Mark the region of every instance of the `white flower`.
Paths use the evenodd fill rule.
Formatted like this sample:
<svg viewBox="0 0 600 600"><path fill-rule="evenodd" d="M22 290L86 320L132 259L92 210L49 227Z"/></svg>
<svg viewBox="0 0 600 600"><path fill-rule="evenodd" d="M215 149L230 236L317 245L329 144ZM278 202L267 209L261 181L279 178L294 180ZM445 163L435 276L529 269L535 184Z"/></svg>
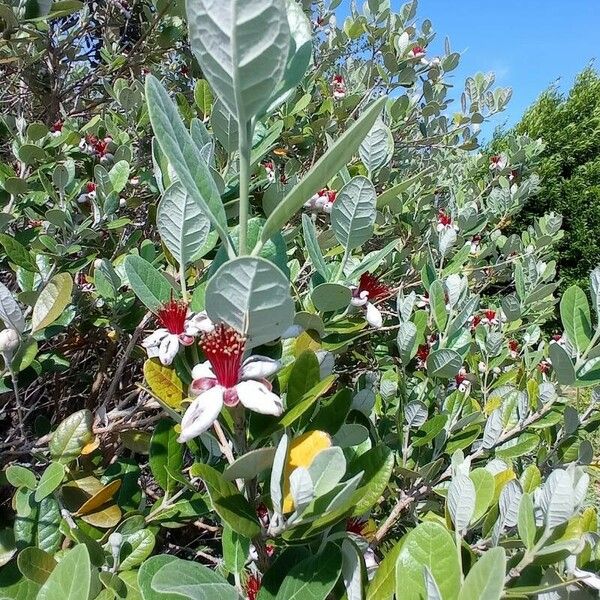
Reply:
<svg viewBox="0 0 600 600"><path fill-rule="evenodd" d="M343 99L346 94L346 87L344 79L342 75L337 74L333 76L331 86L332 84L332 91L334 99L339 100Z"/></svg>
<svg viewBox="0 0 600 600"><path fill-rule="evenodd" d="M242 362L245 349L245 338L231 327L219 323L212 332L203 335L200 345L208 361L194 367L192 371L193 382L190 387L190 395L196 396L184 414L181 424L181 433L177 441L184 443L208 430L217 419L223 406L233 407L240 403L246 408L258 413L279 416L283 413L283 405L281 399L271 391L272 387L266 378L275 374L281 368L279 361L261 356L251 356Z"/></svg>
<svg viewBox="0 0 600 600"><path fill-rule="evenodd" d="M213 330L214 326L204 311L199 313L189 313L187 303L175 300L171 300L155 313L158 320L162 326L142 341L142 346L146 348L149 359L157 357L163 365L170 365L178 352L181 345L188 346L192 344L195 337L201 332L208 332Z"/></svg>
<svg viewBox="0 0 600 600"><path fill-rule="evenodd" d="M449 230L453 230L458 231L459 229L457 225L453 221L450 215L449 215L442 209L438 210L438 215L436 229L439 233Z"/></svg>
<svg viewBox="0 0 600 600"><path fill-rule="evenodd" d="M383 284L372 275L368 273L364 273L360 278L358 287L353 287L352 294L351 304L356 307L360 307L364 309L367 322L373 327L377 329L382 327L383 323L383 318L381 312L375 305L370 302L387 297L390 293L390 289L384 284Z"/></svg>
<svg viewBox="0 0 600 600"><path fill-rule="evenodd" d="M18 331L11 328L7 328L0 331L0 354L2 354L6 363L10 362L13 356L20 344L20 337Z"/></svg>
<svg viewBox="0 0 600 600"><path fill-rule="evenodd" d="M263 163L263 166L266 172L268 182L270 183L274 183L276 179L276 173L275 168L273 162L269 161L265 163Z"/></svg>
<svg viewBox="0 0 600 600"><path fill-rule="evenodd" d="M304 208L313 212L320 212L330 214L337 195L337 191L324 188L315 193L304 205Z"/></svg>
<svg viewBox="0 0 600 600"><path fill-rule="evenodd" d="M490 162L489 169L495 171L501 171L505 169L508 163L508 160L505 154L498 154L498 155L494 155L490 157Z"/></svg>

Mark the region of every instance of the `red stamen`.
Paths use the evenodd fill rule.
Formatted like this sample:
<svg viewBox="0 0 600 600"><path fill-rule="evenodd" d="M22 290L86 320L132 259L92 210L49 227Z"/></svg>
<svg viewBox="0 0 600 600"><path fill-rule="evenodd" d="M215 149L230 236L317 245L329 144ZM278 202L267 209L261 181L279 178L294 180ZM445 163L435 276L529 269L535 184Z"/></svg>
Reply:
<svg viewBox="0 0 600 600"><path fill-rule="evenodd" d="M450 216L443 210L439 210L438 215L438 223L444 226L448 226L452 224L452 220Z"/></svg>
<svg viewBox="0 0 600 600"><path fill-rule="evenodd" d="M261 581L258 575L252 574L248 576L246 583L246 593L248 600L256 600L259 591L261 586Z"/></svg>
<svg viewBox="0 0 600 600"><path fill-rule="evenodd" d="M499 155L493 155L490 159L491 164L496 165L498 165L499 164L501 160L501 156Z"/></svg>
<svg viewBox="0 0 600 600"><path fill-rule="evenodd" d="M157 311L156 316L161 325L169 331L169 333L177 335L184 333L185 329L185 324L188 307L187 303L181 300L174 300L172 299Z"/></svg>
<svg viewBox="0 0 600 600"><path fill-rule="evenodd" d="M239 381L239 377L243 354L244 354L246 340L242 335L230 326L223 324L218 324L212 332L203 334L199 344L211 366L220 385L226 388L233 388Z"/></svg>
<svg viewBox="0 0 600 600"><path fill-rule="evenodd" d="M364 533L367 525L367 521L356 517L350 518L346 521L346 531L364 537Z"/></svg>
<svg viewBox="0 0 600 600"><path fill-rule="evenodd" d="M51 127L51 132L55 133L56 132L61 132L63 127L63 123L61 120L57 120Z"/></svg>
<svg viewBox="0 0 600 600"><path fill-rule="evenodd" d="M333 76L333 83L337 85L343 85L344 83L344 79L342 75L337 74Z"/></svg>
<svg viewBox="0 0 600 600"><path fill-rule="evenodd" d="M430 349L428 345L421 345L418 349L416 355L417 359L423 362L425 362L427 359L429 355L430 351Z"/></svg>
<svg viewBox="0 0 600 600"><path fill-rule="evenodd" d="M484 314L486 318L490 321L494 320L496 316L496 311L489 309L487 310L485 310Z"/></svg>
<svg viewBox="0 0 600 600"><path fill-rule="evenodd" d="M382 283L372 275L368 273L364 273L360 278L357 293L359 297L361 292L366 291L370 301L374 301L389 296L391 292L390 288L386 285Z"/></svg>
<svg viewBox="0 0 600 600"><path fill-rule="evenodd" d="M482 317L478 315L475 315L472 320L471 323L471 330L475 330L480 323L482 319Z"/></svg>
<svg viewBox="0 0 600 600"><path fill-rule="evenodd" d="M412 52L414 57L415 56L421 55L425 54L425 50L423 47L416 45L418 46L413 47Z"/></svg>
<svg viewBox="0 0 600 600"><path fill-rule="evenodd" d="M92 193L96 191L97 185L96 183L92 182L87 182L86 185L86 189L87 193Z"/></svg>
<svg viewBox="0 0 600 600"><path fill-rule="evenodd" d="M509 350L516 353L519 349L519 345L517 340L513 339L510 339L508 343Z"/></svg>

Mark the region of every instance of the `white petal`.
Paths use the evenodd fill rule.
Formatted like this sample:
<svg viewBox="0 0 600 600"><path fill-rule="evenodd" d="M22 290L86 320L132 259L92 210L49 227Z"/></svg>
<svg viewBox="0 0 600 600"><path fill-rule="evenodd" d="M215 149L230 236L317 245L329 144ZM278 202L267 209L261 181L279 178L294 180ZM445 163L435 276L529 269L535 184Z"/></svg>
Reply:
<svg viewBox="0 0 600 600"><path fill-rule="evenodd" d="M203 393L194 400L187 409L183 416L181 424L181 433L178 438L179 443L183 443L198 436L208 430L218 417L223 405L223 387L216 386Z"/></svg>
<svg viewBox="0 0 600 600"><path fill-rule="evenodd" d="M351 302L352 305L358 307L364 306L368 302L367 298L357 297L352 297Z"/></svg>
<svg viewBox="0 0 600 600"><path fill-rule="evenodd" d="M366 319L369 324L370 325L375 328L380 328L383 324L382 314L376 306L370 303L367 303L366 308Z"/></svg>
<svg viewBox="0 0 600 600"><path fill-rule="evenodd" d="M141 344L143 347L148 348L152 346L158 346L169 332L164 328L159 328L154 332L143 340Z"/></svg>
<svg viewBox="0 0 600 600"><path fill-rule="evenodd" d="M258 413L279 416L283 413L283 407L281 399L275 394L270 391L263 383L256 381L243 381L236 385L236 389L239 400L246 408Z"/></svg>
<svg viewBox="0 0 600 600"><path fill-rule="evenodd" d="M192 370L191 374L193 380L204 378L215 378L215 375L209 362L205 360L205 362L195 365Z"/></svg>
<svg viewBox="0 0 600 600"><path fill-rule="evenodd" d="M159 357L162 364L166 366L171 364L177 353L179 349L179 339L177 335L169 334L163 340L160 345L159 352Z"/></svg>
<svg viewBox="0 0 600 600"><path fill-rule="evenodd" d="M195 314L188 318L186 324L186 329L194 332L190 335L195 335L200 332L210 332L214 330L214 325L211 320L207 315L206 311L202 311Z"/></svg>
<svg viewBox="0 0 600 600"><path fill-rule="evenodd" d="M262 379L270 377L280 370L281 366L280 362L264 356L254 355L245 360L241 368L241 379L245 380Z"/></svg>

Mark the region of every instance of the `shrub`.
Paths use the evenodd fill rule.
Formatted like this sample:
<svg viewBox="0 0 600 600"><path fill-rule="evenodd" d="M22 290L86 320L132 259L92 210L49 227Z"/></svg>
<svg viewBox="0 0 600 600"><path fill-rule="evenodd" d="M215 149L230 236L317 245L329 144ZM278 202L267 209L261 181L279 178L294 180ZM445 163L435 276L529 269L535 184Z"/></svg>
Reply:
<svg viewBox="0 0 600 600"><path fill-rule="evenodd" d="M596 587L596 511L585 503L593 452L588 436L600 423L595 397L581 414L571 405L570 393L598 383L599 270L591 275L594 319L583 289L571 286L560 300L563 336L547 341L541 329L557 302L553 245L562 238L561 218L550 211L516 236L504 230L540 182L533 169L542 146L522 136L492 160L475 152L480 122L504 108L511 92L495 88L491 74L467 79L459 112L449 118L448 75L460 61L447 42L443 57L430 57L431 23L417 21L414 1L395 14L384 1L370 1L360 14L353 8L341 28L320 4L310 14L293 0L210 2L188 2L189 41L200 73L192 95L161 67L139 79L134 72L108 82L101 115L68 113L56 128L7 113L3 116L9 141L0 181L6 203L0 237L6 274L0 289L0 350L4 363L6 478L13 500L2 534L0 585L5 598L297 598L487 598L582 591ZM47 28L54 15L32 22L15 19L18 32ZM166 3L158 3L148 31L161 30ZM186 50L172 49L175 64Z"/></svg>

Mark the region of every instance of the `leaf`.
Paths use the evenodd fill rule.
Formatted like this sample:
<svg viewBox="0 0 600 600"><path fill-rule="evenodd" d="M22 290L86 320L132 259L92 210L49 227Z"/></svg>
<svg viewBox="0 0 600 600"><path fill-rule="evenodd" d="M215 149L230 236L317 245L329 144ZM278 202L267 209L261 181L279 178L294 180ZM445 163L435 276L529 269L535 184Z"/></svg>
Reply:
<svg viewBox="0 0 600 600"><path fill-rule="evenodd" d="M91 442L93 438L92 427L93 418L92 413L88 410L82 410L74 413L61 422L57 428L53 433L49 443L50 452L53 459L63 464L67 464L79 456L84 446Z"/></svg>
<svg viewBox="0 0 600 600"><path fill-rule="evenodd" d="M399 541L386 554L376 570L367 590L366 600L392 600L396 587L396 583L395 579L397 558L402 548L403 541Z"/></svg>
<svg viewBox="0 0 600 600"><path fill-rule="evenodd" d="M305 245L310 258L315 269L325 280L329 279L329 272L318 243L316 229L314 224L308 215L304 214L302 216L302 223Z"/></svg>
<svg viewBox="0 0 600 600"><path fill-rule="evenodd" d="M312 482L315 498L327 493L333 489L340 481L344 476L346 469L346 461L342 449L338 447L326 448L316 455L312 462L308 467L308 473Z"/></svg>
<svg viewBox="0 0 600 600"><path fill-rule="evenodd" d="M320 367L318 359L315 353L311 350L305 350L297 358L294 362L288 379L286 399L286 406L288 410L297 405L304 397L309 390L320 382Z"/></svg>
<svg viewBox="0 0 600 600"><path fill-rule="evenodd" d="M37 600L77 600L88 600L91 583L91 568L88 550L84 544L78 544L64 555L60 562L54 569L38 593ZM76 577L72 576L76 573Z"/></svg>
<svg viewBox="0 0 600 600"><path fill-rule="evenodd" d="M143 369L145 379L153 393L161 400L170 407L176 409L180 408L185 394L183 385L174 368L162 365L157 359L150 359L145 361Z"/></svg>
<svg viewBox="0 0 600 600"><path fill-rule="evenodd" d="M357 176L350 180L340 191L333 205L331 212L331 225L337 240L348 250L354 249L361 246L372 237L376 214L376 191L371 181L365 177Z"/></svg>
<svg viewBox="0 0 600 600"><path fill-rule="evenodd" d="M551 342L549 345L549 354L552 365L557 377L558 382L564 385L571 385L575 383L577 377L575 371L571 358L564 348L559 344L555 342Z"/></svg>
<svg viewBox="0 0 600 600"><path fill-rule="evenodd" d="M161 554L150 558L143 563L140 568L138 574L138 583L142 596L143 600L182 600L182 596L172 593L159 593L151 587L152 581L155 575L165 566L171 563L177 563L181 560L174 556Z"/></svg>
<svg viewBox="0 0 600 600"><path fill-rule="evenodd" d="M433 316L436 324L439 330L442 331L445 329L448 317L448 313L446 307L445 293L444 284L439 280L435 280L431 285L429 291L431 310Z"/></svg>
<svg viewBox="0 0 600 600"><path fill-rule="evenodd" d="M270 495L274 511L281 514L282 512L283 484L283 477L284 469L287 459L287 455L289 444L288 434L284 433L281 438L277 446L275 456L273 462L270 483Z"/></svg>
<svg viewBox="0 0 600 600"><path fill-rule="evenodd" d="M342 575L346 592L347 600L363 600L364 596L363 591L363 581L366 577L366 571L362 557L362 553L354 542L345 538L342 542Z"/></svg>
<svg viewBox="0 0 600 600"><path fill-rule="evenodd" d="M284 579L277 593L276 600L326 600L331 592L341 573L342 565L342 556L338 547L329 542L321 554L307 558L299 563L291 569Z"/></svg>
<svg viewBox="0 0 600 600"><path fill-rule="evenodd" d="M372 104L350 128L339 138L317 162L309 172L285 197L275 208L268 218L262 231L261 240L263 244L283 228L288 219L292 217L313 194L326 185L329 180L344 167L356 151L358 146L375 121L387 99L381 98ZM255 247L253 254L257 252Z"/></svg>
<svg viewBox="0 0 600 600"><path fill-rule="evenodd" d="M194 89L194 101L204 116L210 116L213 102L213 94L207 81L203 79L198 79Z"/></svg>
<svg viewBox="0 0 600 600"><path fill-rule="evenodd" d="M38 502L52 493L62 482L65 471L64 466L58 462L52 462L45 470L42 476L35 492L35 501Z"/></svg>
<svg viewBox="0 0 600 600"><path fill-rule="evenodd" d="M81 505L75 514L79 516L89 515L97 511L111 500L122 484L120 480L114 480L103 487L95 493Z"/></svg>
<svg viewBox="0 0 600 600"><path fill-rule="evenodd" d="M164 243L180 265L185 268L191 261L194 256L203 246L207 241L210 230L210 220L202 211L200 207L186 191L180 183L176 182L165 191L158 206L156 221L159 232Z"/></svg>
<svg viewBox="0 0 600 600"><path fill-rule="evenodd" d="M418 331L416 325L411 321L405 321L400 323L396 339L402 363L406 366L414 356L417 350L417 339Z"/></svg>
<svg viewBox="0 0 600 600"><path fill-rule="evenodd" d="M336 377L335 375L330 375L311 388L305 395L301 401L283 415L278 424L283 427L288 427L298 419L313 406L318 399L329 390L335 381Z"/></svg>
<svg viewBox="0 0 600 600"><path fill-rule="evenodd" d="M504 549L500 547L495 547L483 553L483 555L474 565L468 573L457 600L500 600L503 594L506 565L506 557Z"/></svg>
<svg viewBox="0 0 600 600"><path fill-rule="evenodd" d="M374 172L388 161L393 150L394 144L390 130L380 117L375 122L360 145L359 150L359 157L370 173Z"/></svg>
<svg viewBox="0 0 600 600"><path fill-rule="evenodd" d="M536 530L534 507L532 499L530 494L524 493L521 498L519 508L517 525L519 535L525 546L530 551L533 547L535 542Z"/></svg>
<svg viewBox="0 0 600 600"><path fill-rule="evenodd" d="M53 557L45 551L35 547L29 547L22 550L18 556L17 563L20 571L29 579L40 584L44 584L56 566L57 564Z"/></svg>
<svg viewBox="0 0 600 600"><path fill-rule="evenodd" d="M250 540L236 533L229 527L226 524L223 528L222 538L224 567L231 573L240 573L243 569L248 557L250 549Z"/></svg>
<svg viewBox="0 0 600 600"><path fill-rule="evenodd" d="M23 245L14 238L4 233L0 233L0 243L4 248L9 260L28 271L36 273L40 271L31 255Z"/></svg>
<svg viewBox="0 0 600 600"><path fill-rule="evenodd" d="M14 329L19 333L23 332L25 328L25 323L23 314L21 309L8 288L4 284L0 282L0 318L6 327Z"/></svg>
<svg viewBox="0 0 600 600"><path fill-rule="evenodd" d="M450 533L440 524L433 522L423 522L407 534L396 563L396 596L405 600L419 600L425 596L425 584L423 569L427 567L439 588L443 598L456 598L460 587L461 579L456 547Z"/></svg>
<svg viewBox="0 0 600 600"><path fill-rule="evenodd" d="M39 295L33 308L32 319L32 333L41 330L56 321L63 313L70 302L73 286L73 281L71 277L68 273L60 273L51 278Z"/></svg>
<svg viewBox="0 0 600 600"><path fill-rule="evenodd" d="M173 422L167 419L162 419L156 426L151 438L149 464L154 477L163 490L170 492L174 489L176 482L170 477L169 472L176 473L180 473L183 468L183 447L177 440L177 434L175 431Z"/></svg>
<svg viewBox="0 0 600 600"><path fill-rule="evenodd" d="M149 586L152 591L157 592L156 598L163 598L169 600L171 597L192 600L238 600L239 596L235 588L229 584L224 578L207 567L194 562L176 558L162 565L152 577ZM146 596L142 590L145 600Z"/></svg>
<svg viewBox="0 0 600 600"><path fill-rule="evenodd" d="M123 159L114 164L108 174L112 189L112 191L118 194L125 188L129 179L130 169L129 163Z"/></svg>
<svg viewBox="0 0 600 600"><path fill-rule="evenodd" d="M442 349L431 352L429 355L426 362L428 375L432 377L451 378L457 374L462 366L462 359L459 353L454 350L448 349Z"/></svg>
<svg viewBox="0 0 600 600"><path fill-rule="evenodd" d="M336 283L322 283L312 290L311 299L316 309L325 312L329 312L344 309L349 305L352 297L352 292L347 286Z"/></svg>
<svg viewBox="0 0 600 600"><path fill-rule="evenodd" d="M153 129L161 149L168 159L172 167L184 188L199 206L205 216L211 219L222 240L228 240L225 210L216 185L208 166L199 156L199 152L194 141L182 121L178 111L162 84L153 75L147 75L146 80L146 96L149 114Z"/></svg>
<svg viewBox="0 0 600 600"><path fill-rule="evenodd" d="M191 473L194 477L200 477L205 483L214 509L224 521L237 533L248 538L252 538L260 533L260 529L255 512L248 502L232 483L225 480L218 471L205 464L196 463L192 466Z"/></svg>
<svg viewBox="0 0 600 600"><path fill-rule="evenodd" d="M495 482L492 474L486 468L476 468L468 475L473 482L476 496L474 513L471 519L471 523L475 523L486 513L492 502L494 497Z"/></svg>
<svg viewBox="0 0 600 600"><path fill-rule="evenodd" d="M229 155L237 151L239 140L239 127L235 115L231 113L221 101L217 99L211 117L211 121L212 129L216 138Z"/></svg>
<svg viewBox="0 0 600 600"><path fill-rule="evenodd" d="M176 293L171 282L146 260L140 256L132 255L128 255L124 262L124 269L131 287L136 295L145 306L152 311L155 312L164 304L170 301Z"/></svg>
<svg viewBox="0 0 600 600"><path fill-rule="evenodd" d="M465 534L474 514L476 501L476 493L474 485L471 479L465 475L457 474L452 480L448 488L448 494L447 507L456 529L461 535Z"/></svg>
<svg viewBox="0 0 600 600"><path fill-rule="evenodd" d="M269 261L258 257L243 256L230 261L221 266L209 282L206 291L206 311L213 322L225 322L248 337L248 347L255 347L278 338L292 324L294 316L294 303L290 295L290 283L281 271Z"/></svg>
<svg viewBox="0 0 600 600"><path fill-rule="evenodd" d="M593 334L589 305L585 293L577 286L575 285L568 288L562 296L560 304L560 313L562 322L568 337L580 353L586 349Z"/></svg>
<svg viewBox="0 0 600 600"><path fill-rule="evenodd" d="M394 456L391 450L382 444L369 450L352 462L349 474L357 474L362 472L360 486L354 493L352 497L352 516L359 516L370 510L379 500L389 482L394 467Z"/></svg>
<svg viewBox="0 0 600 600"><path fill-rule="evenodd" d="M31 490L36 489L37 481L34 473L28 469L18 465L11 465L6 468L5 474L8 481L15 488L23 487Z"/></svg>
<svg viewBox="0 0 600 600"><path fill-rule="evenodd" d="M121 551L121 557L120 570L125 571L136 567L144 562L146 558L151 555L155 545L155 535L148 529L141 529L125 536L123 545Z"/></svg>
<svg viewBox="0 0 600 600"><path fill-rule="evenodd" d="M191 47L204 75L219 98L242 125L250 121L267 103L283 77L290 43L290 36L285 3L277 0L265 0L259 4L251 4L243 0L225 0L217 4L209 0L198 0L187 4L187 20Z"/></svg>
<svg viewBox="0 0 600 600"><path fill-rule="evenodd" d="M249 451L237 459L224 470L223 477L228 481L233 481L236 479L244 479L249 480L254 478L258 475L272 466L276 451L275 448L267 447Z"/></svg>

